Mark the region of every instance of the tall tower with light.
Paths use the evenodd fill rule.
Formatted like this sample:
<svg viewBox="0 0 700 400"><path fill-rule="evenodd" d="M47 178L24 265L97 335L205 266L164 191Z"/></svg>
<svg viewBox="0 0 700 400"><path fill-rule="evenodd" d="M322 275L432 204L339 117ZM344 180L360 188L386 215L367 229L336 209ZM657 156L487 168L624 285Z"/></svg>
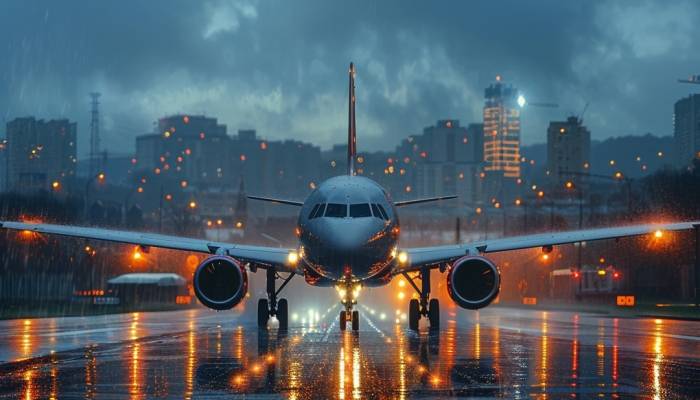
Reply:
<svg viewBox="0 0 700 400"><path fill-rule="evenodd" d="M485 103L483 111L484 131L484 171L491 177L517 180L521 176L520 166L520 107L524 99L519 95L518 90L511 85L507 85L502 82L501 77L497 75L496 82L485 89Z"/></svg>

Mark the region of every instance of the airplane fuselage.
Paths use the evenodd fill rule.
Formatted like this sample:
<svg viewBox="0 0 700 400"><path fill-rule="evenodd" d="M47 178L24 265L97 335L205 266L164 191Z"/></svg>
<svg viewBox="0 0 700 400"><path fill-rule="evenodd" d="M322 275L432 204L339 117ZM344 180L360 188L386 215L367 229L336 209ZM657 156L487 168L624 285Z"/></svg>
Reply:
<svg viewBox="0 0 700 400"><path fill-rule="evenodd" d="M399 230L399 224L396 210L387 193L380 185L367 177L344 175L331 178L323 182L309 195L301 209L298 221L298 233L300 240L300 254L308 281L312 283L359 282L371 286L381 285L388 282L391 265L395 256Z"/></svg>

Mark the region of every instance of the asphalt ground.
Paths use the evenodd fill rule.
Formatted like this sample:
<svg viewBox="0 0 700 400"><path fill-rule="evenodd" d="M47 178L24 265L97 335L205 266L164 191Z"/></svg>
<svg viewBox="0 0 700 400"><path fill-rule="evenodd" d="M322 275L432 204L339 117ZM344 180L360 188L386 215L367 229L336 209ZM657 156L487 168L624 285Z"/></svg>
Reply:
<svg viewBox="0 0 700 400"><path fill-rule="evenodd" d="M551 312L497 307L473 313L444 306L440 331L431 332L422 324L420 334L408 330L402 311L360 306L361 322L360 332L340 332L337 325L338 305L329 302L302 309L290 305L291 320L289 332L256 329L252 309L218 313L205 309L80 317L0 321L0 398L109 399L134 398L336 398L340 399L481 397L486 398L699 398L700 386L700 323L691 321L631 318L619 319L601 315L563 311Z"/></svg>

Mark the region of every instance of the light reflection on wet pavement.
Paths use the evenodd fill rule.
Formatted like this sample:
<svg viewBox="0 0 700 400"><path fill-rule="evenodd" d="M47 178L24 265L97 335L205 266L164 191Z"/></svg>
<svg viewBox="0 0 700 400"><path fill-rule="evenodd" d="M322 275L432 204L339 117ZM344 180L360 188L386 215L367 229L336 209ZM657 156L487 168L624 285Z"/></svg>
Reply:
<svg viewBox="0 0 700 400"><path fill-rule="evenodd" d="M74 318L0 321L0 397L43 398L226 398L250 392L256 398L333 398L344 399L445 397L562 398L692 398L700 392L700 339L697 322L644 319L616 319L584 314L491 308L475 313L450 310L443 314L443 326L439 334L425 331L418 334L407 331L405 321L395 324L393 318L379 319L380 313L361 306L362 321L360 333L339 333L336 320L339 307L333 305L302 321L300 317L286 335L274 331L259 333L252 320L236 312L216 313L202 309L162 313L146 313Z"/></svg>

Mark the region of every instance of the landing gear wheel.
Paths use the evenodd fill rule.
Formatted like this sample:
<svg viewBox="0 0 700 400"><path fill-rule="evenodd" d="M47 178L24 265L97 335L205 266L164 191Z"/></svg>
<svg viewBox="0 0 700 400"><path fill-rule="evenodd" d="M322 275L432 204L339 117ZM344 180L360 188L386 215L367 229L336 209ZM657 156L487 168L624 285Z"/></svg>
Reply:
<svg viewBox="0 0 700 400"><path fill-rule="evenodd" d="M279 322L279 330L284 331L288 330L288 304L287 299L283 298L278 301L277 308L277 318Z"/></svg>
<svg viewBox="0 0 700 400"><path fill-rule="evenodd" d="M341 311L340 314L339 318L340 328L341 331L345 331L347 322L346 311Z"/></svg>
<svg viewBox="0 0 700 400"><path fill-rule="evenodd" d="M359 329L359 312L355 310L355 311L352 312L352 330L354 331L358 331Z"/></svg>
<svg viewBox="0 0 700 400"><path fill-rule="evenodd" d="M269 318L268 299L258 299L258 307L257 311L258 317L258 328L263 329L267 329L267 323Z"/></svg>
<svg viewBox="0 0 700 400"><path fill-rule="evenodd" d="M438 330L440 323L440 318L439 299L431 299L429 303L428 314L430 325L430 330Z"/></svg>
<svg viewBox="0 0 700 400"><path fill-rule="evenodd" d="M418 331L418 327L419 321L420 316L419 303L417 299L411 299L409 303L409 329L414 331Z"/></svg>

